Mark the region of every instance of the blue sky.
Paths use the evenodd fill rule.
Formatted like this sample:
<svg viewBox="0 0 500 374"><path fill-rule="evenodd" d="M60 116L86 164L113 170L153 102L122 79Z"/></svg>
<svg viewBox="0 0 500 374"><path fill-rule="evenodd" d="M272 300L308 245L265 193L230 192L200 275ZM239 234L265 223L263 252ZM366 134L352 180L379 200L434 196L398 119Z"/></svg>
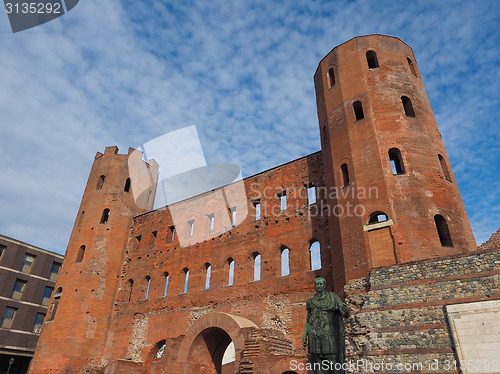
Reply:
<svg viewBox="0 0 500 374"><path fill-rule="evenodd" d="M0 154L0 233L61 253L65 250L95 153L110 145L118 145L122 152L176 129L192 125L197 126L208 162L231 162L240 166L246 176L319 150L319 135L312 77L321 58L337 45L355 36L378 33L396 36L412 47L478 243L484 242L499 226L499 133L498 129L500 72L500 2L496 1L269 1L174 1L82 0L71 12L44 25L15 34L11 33L6 13L0 17L0 96L0 134L3 144Z"/></svg>

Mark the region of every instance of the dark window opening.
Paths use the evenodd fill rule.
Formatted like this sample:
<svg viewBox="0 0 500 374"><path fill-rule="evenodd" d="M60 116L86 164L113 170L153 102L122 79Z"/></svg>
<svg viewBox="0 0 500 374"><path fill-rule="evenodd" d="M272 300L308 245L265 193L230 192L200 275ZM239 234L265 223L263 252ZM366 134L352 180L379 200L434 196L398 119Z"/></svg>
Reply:
<svg viewBox="0 0 500 374"><path fill-rule="evenodd" d="M20 300L26 284L28 282L27 281L16 279L12 291L11 298L16 300Z"/></svg>
<svg viewBox="0 0 500 374"><path fill-rule="evenodd" d="M20 269L22 272L29 273L33 264L35 257L34 255L26 254L25 255L21 265L21 269Z"/></svg>
<svg viewBox="0 0 500 374"><path fill-rule="evenodd" d="M166 241L169 242L173 242L175 238L175 226L170 226L168 229L167 234Z"/></svg>
<svg viewBox="0 0 500 374"><path fill-rule="evenodd" d="M364 119L364 114L362 104L360 101L357 101L353 103L353 107L356 119L356 121L358 121Z"/></svg>
<svg viewBox="0 0 500 374"><path fill-rule="evenodd" d="M124 188L125 193L126 192L129 192L130 191L131 183L131 179L129 178L127 178Z"/></svg>
<svg viewBox="0 0 500 374"><path fill-rule="evenodd" d="M369 225L372 224L376 224L381 222L388 221L388 217L384 212L378 211L371 214L370 215L368 223Z"/></svg>
<svg viewBox="0 0 500 374"><path fill-rule="evenodd" d="M396 175L405 174L405 171L401 153L399 149L395 148L391 148L388 153L389 155L390 162L393 175Z"/></svg>
<svg viewBox="0 0 500 374"><path fill-rule="evenodd" d="M110 212L110 210L106 208L106 210L105 208L102 214L100 223L102 224L107 223L109 218Z"/></svg>
<svg viewBox="0 0 500 374"><path fill-rule="evenodd" d="M448 169L446 162L443 156L442 155L438 155L438 156L442 171L444 175L445 179L451 182L452 181L451 176Z"/></svg>
<svg viewBox="0 0 500 374"><path fill-rule="evenodd" d="M347 187L350 183L348 167L349 166L345 163L341 165L341 169L343 181L343 187Z"/></svg>
<svg viewBox="0 0 500 374"><path fill-rule="evenodd" d="M155 246L156 245L157 235L157 231L154 231L150 234L152 234L152 242L153 244L151 245Z"/></svg>
<svg viewBox="0 0 500 374"><path fill-rule="evenodd" d="M49 321L53 321L55 317L59 303L60 299L62 295L62 289L60 286L56 291L54 295L54 300L50 313Z"/></svg>
<svg viewBox="0 0 500 374"><path fill-rule="evenodd" d="M37 313L35 317L33 328L33 330L32 331L39 334L41 331L43 320L45 316L45 314L41 313Z"/></svg>
<svg viewBox="0 0 500 374"><path fill-rule="evenodd" d="M82 211L79 216L77 222L77 226L80 226L82 222L84 215L84 213L86 212Z"/></svg>
<svg viewBox="0 0 500 374"><path fill-rule="evenodd" d="M102 189L104 183L105 177L104 175L101 175L98 180L96 187L97 191L98 190Z"/></svg>
<svg viewBox="0 0 500 374"><path fill-rule="evenodd" d="M442 246L445 247L454 247L451 236L446 220L443 216L438 214L434 216L434 218L439 237Z"/></svg>
<svg viewBox="0 0 500 374"><path fill-rule="evenodd" d="M168 293L168 287L170 282L169 273L167 272L164 273L165 279L165 284L164 293L164 297L166 297Z"/></svg>
<svg viewBox="0 0 500 374"><path fill-rule="evenodd" d="M132 292L134 283L133 279L129 279L126 283L124 292L125 294L125 300L126 302L130 302L131 300Z"/></svg>
<svg viewBox="0 0 500 374"><path fill-rule="evenodd" d="M326 126L323 126L322 131L322 136L324 144L328 144L328 135L326 130Z"/></svg>
<svg viewBox="0 0 500 374"><path fill-rule="evenodd" d="M42 298L41 304L44 306L48 306L50 303L50 298L52 297L52 293L54 289L51 287L46 286L43 293Z"/></svg>
<svg viewBox="0 0 500 374"><path fill-rule="evenodd" d="M328 89L332 88L335 84L335 80L334 69L332 68L331 67L328 71Z"/></svg>
<svg viewBox="0 0 500 374"><path fill-rule="evenodd" d="M188 289L189 278L189 274L190 272L188 268L184 268L183 271L185 277L184 288L184 292L182 293L187 293Z"/></svg>
<svg viewBox="0 0 500 374"><path fill-rule="evenodd" d="M415 117L415 114L411 101L408 97L402 95L401 100L404 108L405 114L408 117Z"/></svg>
<svg viewBox="0 0 500 374"><path fill-rule="evenodd" d="M146 285L146 289L145 300L148 300L150 291L151 279L150 275L145 277Z"/></svg>
<svg viewBox="0 0 500 374"><path fill-rule="evenodd" d="M415 77L418 77L415 67L411 59L409 58L407 58L408 63L410 68L410 70Z"/></svg>
<svg viewBox="0 0 500 374"><path fill-rule="evenodd" d="M62 263L54 262L52 265L50 272L50 276L49 279L55 281L56 281L62 265L60 264Z"/></svg>
<svg viewBox="0 0 500 374"><path fill-rule="evenodd" d="M10 328L12 325L13 320L17 310L16 308L10 307L7 306L5 309L1 325L2 328Z"/></svg>
<svg viewBox="0 0 500 374"><path fill-rule="evenodd" d="M369 69L379 68L379 65L376 53L376 52L371 50L366 52L366 56Z"/></svg>

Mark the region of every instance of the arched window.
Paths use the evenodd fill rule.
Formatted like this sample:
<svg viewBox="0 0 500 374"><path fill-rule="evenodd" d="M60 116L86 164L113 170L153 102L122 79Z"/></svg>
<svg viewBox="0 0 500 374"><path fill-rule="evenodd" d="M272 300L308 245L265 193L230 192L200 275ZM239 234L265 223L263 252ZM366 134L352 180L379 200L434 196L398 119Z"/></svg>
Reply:
<svg viewBox="0 0 500 374"><path fill-rule="evenodd" d="M401 96L401 100L404 108L405 114L408 117L415 117L415 113L410 99L409 98L405 96Z"/></svg>
<svg viewBox="0 0 500 374"><path fill-rule="evenodd" d="M129 279L126 283L124 289L124 298L125 302L130 302L131 300L132 293L134 281L131 279Z"/></svg>
<svg viewBox="0 0 500 374"><path fill-rule="evenodd" d="M452 247L454 246L452 240L450 232L445 218L441 215L438 214L434 216L434 218L439 237L442 246L445 247Z"/></svg>
<svg viewBox="0 0 500 374"><path fill-rule="evenodd" d="M379 66L377 56L375 51L371 50L370 50L366 52L366 56L369 69L371 69L378 68Z"/></svg>
<svg viewBox="0 0 500 374"><path fill-rule="evenodd" d="M62 289L63 288L59 287L54 294L53 299L54 299L52 307L50 313L48 321L53 321L55 317L60 299L62 295Z"/></svg>
<svg viewBox="0 0 500 374"><path fill-rule="evenodd" d="M157 343L156 344L153 350L154 358L155 359L159 359L164 356L166 347L166 340L163 340Z"/></svg>
<svg viewBox="0 0 500 374"><path fill-rule="evenodd" d="M405 174L405 171L403 162L400 150L396 148L391 148L388 153L389 155L390 162L393 175Z"/></svg>
<svg viewBox="0 0 500 374"><path fill-rule="evenodd" d="M96 189L98 190L102 189L104 183L105 177L104 175L101 175L98 180L97 182Z"/></svg>
<svg viewBox="0 0 500 374"><path fill-rule="evenodd" d="M261 278L261 256L258 252L254 252L252 256L253 256L254 264L254 274L253 281L259 281Z"/></svg>
<svg viewBox="0 0 500 374"><path fill-rule="evenodd" d="M212 266L208 263L205 264L206 275L205 290L207 290L210 288L211 272Z"/></svg>
<svg viewBox="0 0 500 374"><path fill-rule="evenodd" d="M164 273L165 279L165 284L164 293L164 297L166 297L168 292L168 288L170 280L169 277L169 273L167 272Z"/></svg>
<svg viewBox="0 0 500 374"><path fill-rule="evenodd" d="M190 272L188 268L184 268L183 271L185 280L184 285L184 292L182 293L187 293L188 289L189 278L189 274Z"/></svg>
<svg viewBox="0 0 500 374"><path fill-rule="evenodd" d="M328 89L332 88L335 84L335 78L334 71L333 67L328 70Z"/></svg>
<svg viewBox="0 0 500 374"><path fill-rule="evenodd" d="M451 176L448 169L446 162L443 156L439 154L438 157L441 167L445 179L451 182L452 181Z"/></svg>
<svg viewBox="0 0 500 374"><path fill-rule="evenodd" d="M349 166L345 163L341 165L341 169L343 181L343 187L347 187L350 183L348 167Z"/></svg>
<svg viewBox="0 0 500 374"><path fill-rule="evenodd" d="M109 218L110 212L111 211L107 208L103 211L100 223L102 224L107 223Z"/></svg>
<svg viewBox="0 0 500 374"><path fill-rule="evenodd" d="M85 212L86 211L82 211L79 216L77 222L77 226L80 226L82 222Z"/></svg>
<svg viewBox="0 0 500 374"><path fill-rule="evenodd" d="M317 270L321 269L322 265L321 264L321 254L320 245L319 241L314 241L310 246L309 251L310 249L310 266L311 270Z"/></svg>
<svg viewBox="0 0 500 374"><path fill-rule="evenodd" d="M79 249L75 262L82 262L82 261L84 257L85 249L85 245L82 245Z"/></svg>
<svg viewBox="0 0 500 374"><path fill-rule="evenodd" d="M285 247L281 251L281 276L287 276L290 274L289 259L289 249Z"/></svg>
<svg viewBox="0 0 500 374"><path fill-rule="evenodd" d="M409 58L407 58L407 61L410 68L410 70L415 77L418 77L416 71L415 67L411 59Z"/></svg>
<svg viewBox="0 0 500 374"><path fill-rule="evenodd" d="M235 261L231 258L228 258L226 262L227 262L228 270L228 286L232 286L234 282L234 281Z"/></svg>
<svg viewBox="0 0 500 374"><path fill-rule="evenodd" d="M145 299L146 301L149 297L150 288L151 282L151 277L147 276L145 277L146 285L146 290Z"/></svg>
<svg viewBox="0 0 500 374"><path fill-rule="evenodd" d="M360 101L356 101L353 103L353 107L355 115L356 121L358 121L364 119L364 114L362 104Z"/></svg>
<svg viewBox="0 0 500 374"><path fill-rule="evenodd" d="M384 212L378 211L371 213L369 217L368 225L386 221L388 220L388 217Z"/></svg>
<svg viewBox="0 0 500 374"><path fill-rule="evenodd" d="M131 179L129 178L127 178L125 184L124 188L124 192L128 192L130 191L131 183Z"/></svg>

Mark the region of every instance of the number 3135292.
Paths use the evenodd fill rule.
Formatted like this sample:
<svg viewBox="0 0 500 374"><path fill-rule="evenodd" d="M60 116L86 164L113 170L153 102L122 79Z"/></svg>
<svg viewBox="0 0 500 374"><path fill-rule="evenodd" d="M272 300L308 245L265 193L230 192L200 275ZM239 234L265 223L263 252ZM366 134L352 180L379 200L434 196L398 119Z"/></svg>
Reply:
<svg viewBox="0 0 500 374"><path fill-rule="evenodd" d="M23 2L25 3L12 3L8 2L10 3L5 3L7 13L29 14L41 14L48 13L61 14L61 4L59 3L51 4L53 3L29 3Z"/></svg>

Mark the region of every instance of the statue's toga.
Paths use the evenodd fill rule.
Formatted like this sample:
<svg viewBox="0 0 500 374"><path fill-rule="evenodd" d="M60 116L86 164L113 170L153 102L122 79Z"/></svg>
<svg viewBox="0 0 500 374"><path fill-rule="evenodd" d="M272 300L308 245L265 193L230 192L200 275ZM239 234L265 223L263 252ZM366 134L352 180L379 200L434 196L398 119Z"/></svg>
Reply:
<svg viewBox="0 0 500 374"><path fill-rule="evenodd" d="M326 280L318 277L315 281L316 294L307 300L307 319L304 332L302 345L308 346L309 359L312 366L314 374L333 373L343 373L343 370L333 370L336 363L338 368L344 363L345 343L343 317L347 317L349 313L349 307L333 292L325 292Z"/></svg>

